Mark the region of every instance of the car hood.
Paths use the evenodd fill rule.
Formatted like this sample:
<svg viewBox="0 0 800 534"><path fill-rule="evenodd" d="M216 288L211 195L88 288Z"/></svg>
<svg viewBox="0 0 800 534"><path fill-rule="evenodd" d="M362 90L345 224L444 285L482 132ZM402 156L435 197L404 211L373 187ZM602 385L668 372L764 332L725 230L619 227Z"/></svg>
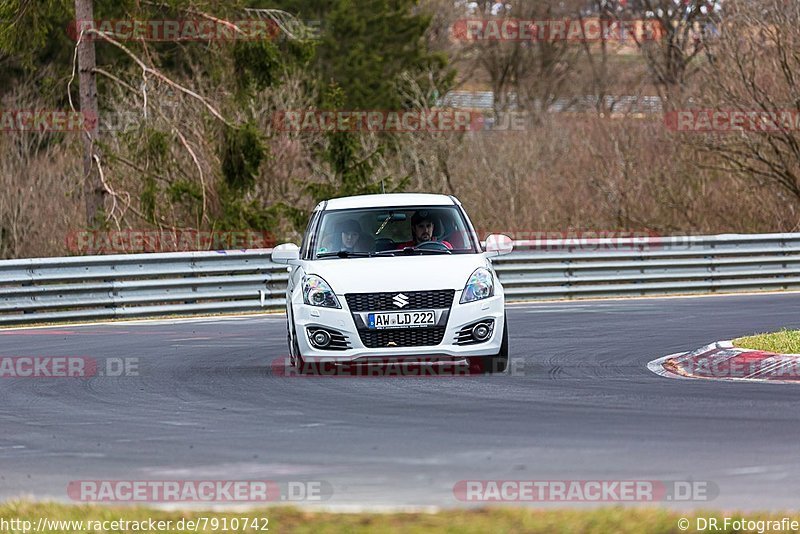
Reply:
<svg viewBox="0 0 800 534"><path fill-rule="evenodd" d="M426 255L362 258L330 259L305 262L305 273L319 275L328 283L336 294L376 292L409 291L418 291L444 289L462 290L471 274L479 267L488 267L489 263L481 254L460 254L456 255Z"/></svg>

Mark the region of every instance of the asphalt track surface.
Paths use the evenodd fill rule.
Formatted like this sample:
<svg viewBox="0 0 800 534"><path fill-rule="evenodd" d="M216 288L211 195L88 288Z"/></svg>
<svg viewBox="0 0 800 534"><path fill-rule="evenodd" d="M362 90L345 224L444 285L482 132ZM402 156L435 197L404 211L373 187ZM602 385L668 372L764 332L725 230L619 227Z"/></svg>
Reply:
<svg viewBox="0 0 800 534"><path fill-rule="evenodd" d="M509 305L510 347L517 371L504 376L369 378L295 378L275 376L269 363L286 355L284 318L280 315L0 331L0 356L73 355L103 358L139 358L139 376L76 378L0 378L0 500L23 496L68 501L66 486L70 480L236 479L325 480L334 490L325 507L469 506L454 497L453 488L459 480L707 480L719 486L719 496L711 502L661 503L673 507L764 509L796 509L800 487L800 391L795 385L665 379L645 367L654 358L744 334L800 325L800 294L766 295Z"/></svg>

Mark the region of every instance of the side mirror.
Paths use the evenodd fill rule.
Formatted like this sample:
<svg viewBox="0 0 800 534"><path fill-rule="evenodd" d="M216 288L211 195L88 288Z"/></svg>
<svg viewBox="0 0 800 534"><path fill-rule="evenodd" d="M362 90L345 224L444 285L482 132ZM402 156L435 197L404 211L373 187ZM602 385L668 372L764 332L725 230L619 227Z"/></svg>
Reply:
<svg viewBox="0 0 800 534"><path fill-rule="evenodd" d="M513 251L514 243L512 239L509 236L501 234L490 234L485 241L485 247L487 256L492 257L504 255L511 253Z"/></svg>
<svg viewBox="0 0 800 534"><path fill-rule="evenodd" d="M299 260L299 255L300 249L296 244L290 243L286 243L274 247L271 257L272 262L282 264L289 264L295 261Z"/></svg>

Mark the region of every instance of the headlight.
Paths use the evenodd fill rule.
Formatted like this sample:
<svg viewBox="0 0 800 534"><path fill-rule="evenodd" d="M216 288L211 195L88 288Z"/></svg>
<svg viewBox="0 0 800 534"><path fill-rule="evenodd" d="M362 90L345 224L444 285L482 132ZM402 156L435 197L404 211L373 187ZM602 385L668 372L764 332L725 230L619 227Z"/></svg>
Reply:
<svg viewBox="0 0 800 534"><path fill-rule="evenodd" d="M487 269L482 267L475 270L470 277L463 291L460 303L467 303L487 298L493 296L494 292L494 283L492 273Z"/></svg>
<svg viewBox="0 0 800 534"><path fill-rule="evenodd" d="M305 304L322 307L341 308L339 302L330 286L320 277L313 275L306 275L303 281L303 297Z"/></svg>

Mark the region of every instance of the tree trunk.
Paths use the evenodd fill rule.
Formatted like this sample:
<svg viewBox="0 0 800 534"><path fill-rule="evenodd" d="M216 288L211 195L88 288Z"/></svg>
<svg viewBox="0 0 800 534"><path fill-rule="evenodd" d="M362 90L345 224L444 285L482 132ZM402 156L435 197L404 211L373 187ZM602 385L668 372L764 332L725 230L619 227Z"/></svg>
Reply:
<svg viewBox="0 0 800 534"><path fill-rule="evenodd" d="M88 127L81 133L83 141L83 167L84 173L83 190L86 213L86 226L92 228L98 223L103 210L106 191L93 160L96 153L95 142L98 132L98 125L99 121L97 88L95 71L96 61L94 41L95 35L85 35L78 48L78 62L80 97L80 108ZM82 28L81 21L93 21L93 0L75 0L75 8L77 27Z"/></svg>

